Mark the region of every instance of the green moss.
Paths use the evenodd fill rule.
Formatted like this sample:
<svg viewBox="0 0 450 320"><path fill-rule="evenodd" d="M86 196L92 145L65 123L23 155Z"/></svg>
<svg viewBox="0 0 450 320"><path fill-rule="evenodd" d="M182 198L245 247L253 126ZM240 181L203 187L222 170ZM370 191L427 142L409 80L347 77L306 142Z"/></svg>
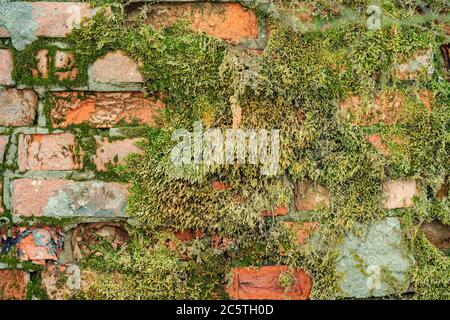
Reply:
<svg viewBox="0 0 450 320"><path fill-rule="evenodd" d="M225 283L226 271L233 266L280 264L307 269L314 281L312 299L340 298L340 275L334 270L338 254L336 247L357 222L370 222L391 215L399 216L405 223L405 241L416 259L416 267L411 272L418 298L447 298L448 259L414 232L422 221L434 216L449 223L448 199L444 201L444 209L437 209L433 199L423 199L410 210L386 211L382 205L383 181L391 179L418 179L423 193L430 189L436 191L450 171L449 152L449 102L450 84L444 80L444 70L437 54L440 44L446 39L428 19L416 26L402 25L393 19L379 30L366 30L365 17L306 32L293 27L289 12L299 10L297 1L283 1L275 12L256 4L261 16L268 15L272 21L268 46L260 56L255 56L204 34L193 33L183 22L157 30L145 24L140 17L126 23L124 9L119 5L114 14L107 16L100 14L71 35L73 49L86 65L107 51L120 49L143 63L141 69L147 92L162 94L165 104L162 127L143 133L149 140L142 144L143 154L130 156L127 165L116 169L121 180L133 182L127 211L139 224L129 248L118 250L98 248L104 256L86 261L86 267L97 279L81 298L183 298L216 297ZM195 121L202 121L205 127L229 128L232 122L232 110L235 106L242 109L242 128L281 129L281 168L275 177L262 176L256 166L197 166L175 167L170 160L171 134L177 127L192 130ZM284 230L277 219L263 219L260 212L293 203L293 183L298 179L311 181L329 188L330 206L319 210L313 217L321 226L308 244L301 246L296 243L294 235ZM354 126L339 115L339 101L351 95L359 95L366 109L380 92L402 92L405 107L399 110L399 121L394 124L379 124L368 127ZM190 230L203 229L208 236L217 234L234 240L226 256L207 255L184 261L160 243L168 229ZM415 51L431 48L435 54L435 73L430 77L420 77L415 81L401 82L393 76L393 67L411 57ZM342 4L348 4L357 11L365 7L366 1L312 1L316 20L329 22L343 13L331 10ZM395 18L416 17L413 7L398 6L395 1L382 1L383 10ZM390 155L379 154L365 139L368 133L380 133L392 151ZM428 89L434 94L433 111L428 111L418 97L419 89ZM210 183L213 179L229 183L230 189L215 192ZM94 150L92 138L86 138L82 146L90 154ZM433 1L430 8L440 10L445 3ZM152 286L133 288L132 284L150 282ZM396 289L388 273L382 279ZM188 243L191 251L202 243ZM217 259L222 267L213 272ZM91 129L80 136L94 133Z"/></svg>

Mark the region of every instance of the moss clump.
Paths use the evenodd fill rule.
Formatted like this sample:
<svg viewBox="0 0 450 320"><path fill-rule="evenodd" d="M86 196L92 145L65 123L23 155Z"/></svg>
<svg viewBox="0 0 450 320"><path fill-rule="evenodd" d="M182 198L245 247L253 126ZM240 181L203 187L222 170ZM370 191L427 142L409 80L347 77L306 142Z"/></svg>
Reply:
<svg viewBox="0 0 450 320"><path fill-rule="evenodd" d="M133 183L128 211L140 226L131 245L135 250L105 250L102 259L87 260L85 267L99 277L81 297L86 298L194 298L217 297L228 268L239 265L281 264L308 269L314 280L313 299L340 298L340 277L334 268L338 255L335 248L356 223L374 221L393 214L410 223L405 224L406 246L417 258L417 269L411 271L418 298L448 298L444 273L448 270L447 258L411 233L423 219L419 203L406 213L385 211L382 205L382 182L389 179L418 179L423 193L438 188L450 171L449 152L449 102L450 84L445 81L441 62L435 53L433 75L408 82L398 82L392 71L395 65L410 57L418 50L431 50L436 53L445 37L431 21L416 26L402 25L393 21L377 30L367 30L364 18L306 31L292 27L288 13L298 9L298 1L277 3L282 13L258 9L261 15L268 15L272 22L268 46L259 57L234 48L219 40L192 31L183 23L157 30L145 24L141 15L127 21L124 8L119 6L113 15L99 15L71 35L75 51L87 64L108 50L121 49L144 64L141 69L149 93L157 93L164 97L163 126L148 134L148 142L142 144L143 154L131 156L126 167L119 168L118 173ZM174 143L170 136L177 127L192 130L198 120L206 127L227 128L231 127L233 110L242 109L240 128L281 130L280 167L275 176L264 176L256 166L195 166L175 167L169 158ZM298 178L328 187L331 205L318 211L314 218L321 225L310 244L298 245L293 235L282 229L277 219L263 219L260 212L292 203L292 185ZM370 108L370 102L383 92L400 92L405 98L396 122L379 123L366 127L354 126L339 114L339 101L356 94L361 98L363 110ZM213 254L186 262L161 243L167 229L204 230L208 239L216 235L233 240L220 260ZM379 154L366 140L367 134L377 132L388 139L392 154ZM410 17L418 14L410 7L399 6L393 1L383 1L383 10L395 17ZM312 1L318 13L346 3L361 9L366 1L335 1L331 7L322 1ZM421 88L433 94L432 111L427 110L419 95ZM211 180L226 182L230 187L220 192L211 187ZM325 16L325 22L344 13L338 10ZM448 222L449 210L440 212L440 218ZM431 9L442 9L443 3L433 2ZM153 283L136 289L135 283ZM396 288L393 284L393 294L402 294ZM222 268L214 270L218 259ZM429 206L432 198L422 200ZM143 242L143 233L151 239ZM199 243L194 242L187 245L193 248Z"/></svg>

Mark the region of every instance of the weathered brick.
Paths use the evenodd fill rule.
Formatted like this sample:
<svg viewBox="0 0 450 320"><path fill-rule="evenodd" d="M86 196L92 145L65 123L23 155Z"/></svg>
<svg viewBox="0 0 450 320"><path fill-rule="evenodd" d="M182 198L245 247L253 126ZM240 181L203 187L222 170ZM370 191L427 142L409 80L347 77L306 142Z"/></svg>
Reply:
<svg viewBox="0 0 450 320"><path fill-rule="evenodd" d="M13 59L13 57L11 51L6 49L0 49L0 85L8 85L12 84Z"/></svg>
<svg viewBox="0 0 450 320"><path fill-rule="evenodd" d="M35 36L52 37L65 37L73 28L73 27L79 24L83 18L93 16L95 10L90 8L87 3L73 2L27 2L26 7L22 7L25 11L29 10L35 26L34 32ZM0 28L0 37L9 37L10 33L5 28Z"/></svg>
<svg viewBox="0 0 450 320"><path fill-rule="evenodd" d="M313 185L312 183L303 181L297 181L295 185L295 203L297 211L312 211L316 210L322 206L328 206L329 200L328 190L324 187L319 185Z"/></svg>
<svg viewBox="0 0 450 320"><path fill-rule="evenodd" d="M19 170L22 172L29 170L76 170L82 168L81 159L81 153L77 145L75 135L68 133L61 134L51 134L47 135L39 134L23 134L19 136L19 143L18 156Z"/></svg>
<svg viewBox="0 0 450 320"><path fill-rule="evenodd" d="M34 91L30 90L7 89L7 90L0 91L0 126L23 126L32 125L35 119L38 105L38 95Z"/></svg>
<svg viewBox="0 0 450 320"><path fill-rule="evenodd" d="M72 216L93 217L126 217L125 209L128 192L127 185L116 183L107 183L95 181L87 182L78 182L60 179L48 180L18 179L13 182L13 213L23 216L59 216L68 217Z"/></svg>
<svg viewBox="0 0 450 320"><path fill-rule="evenodd" d="M312 286L312 279L306 272L300 269L293 270L292 274L293 282L289 288L283 288L280 284L280 276L290 271L287 266L266 266L258 269L250 268L235 268L233 271L233 284L227 288L227 292L232 299L241 300L248 300L246 299L258 300L262 299L267 300L282 300L286 299L295 300L307 300L310 294Z"/></svg>
<svg viewBox="0 0 450 320"><path fill-rule="evenodd" d="M123 164L127 156L132 153L140 153L143 151L138 147L136 145L137 142L143 140L138 138L133 139L129 139L110 141L106 138L96 137L97 147L97 151L94 157L94 162L96 165L98 171L107 171L107 164L118 165Z"/></svg>
<svg viewBox="0 0 450 320"><path fill-rule="evenodd" d="M353 125L366 126L373 125L378 123L391 124L397 123L401 118L401 114L404 98L402 94L397 92L393 93L384 93L378 96L371 102L367 106L363 105L359 96L351 96L340 103L340 108L342 116L352 121Z"/></svg>
<svg viewBox="0 0 450 320"><path fill-rule="evenodd" d="M87 123L94 127L101 128L108 128L114 126L123 121L129 123L135 121L146 124L152 125L156 125L156 119L160 109L163 108L163 102L156 97L152 98L146 98L142 92L58 92L52 94L51 98L52 104L51 117L51 121L54 127L65 127L83 123Z"/></svg>
<svg viewBox="0 0 450 320"><path fill-rule="evenodd" d="M93 65L92 70L92 79L97 82L106 83L136 83L143 82L143 78L139 70L140 64L126 55L123 51L116 51L107 53L104 57L99 58Z"/></svg>
<svg viewBox="0 0 450 320"><path fill-rule="evenodd" d="M53 227L45 227L41 228L20 228L19 233L17 236L18 241L17 244L17 248L19 255L19 259L22 261L30 261L35 264L45 265L47 261L57 261L59 253L63 250L64 243L63 240L63 233L60 229Z"/></svg>
<svg viewBox="0 0 450 320"><path fill-rule="evenodd" d="M37 52L35 56L36 62L36 69L31 70L33 78L47 79L49 76L49 65L48 50L46 49L42 49Z"/></svg>
<svg viewBox="0 0 450 320"><path fill-rule="evenodd" d="M433 56L432 50L423 50L418 52L408 61L404 63L396 65L394 68L394 74L397 79L402 80L413 80L419 77L420 74L424 72L429 76L433 74L434 70L433 63L432 64Z"/></svg>
<svg viewBox="0 0 450 320"><path fill-rule="evenodd" d="M384 202L384 208L389 209L393 209L407 207L411 207L413 204L413 198L418 192L417 184L415 180L396 180L394 181L388 181L383 184L384 191L383 194L385 199Z"/></svg>
<svg viewBox="0 0 450 320"><path fill-rule="evenodd" d="M305 244L309 236L318 228L319 224L316 222L302 222L304 223L296 222L283 222L283 225L294 232L298 244Z"/></svg>
<svg viewBox="0 0 450 320"><path fill-rule="evenodd" d="M5 154L7 145L9 140L9 136L5 135L0 135L0 163L2 163L4 159Z"/></svg>
<svg viewBox="0 0 450 320"><path fill-rule="evenodd" d="M26 290L27 284L29 280L29 275L25 271L19 270L4 269L0 271L0 300L25 300Z"/></svg>
<svg viewBox="0 0 450 320"><path fill-rule="evenodd" d="M237 3L179 3L177 4L159 4L147 6L148 10L147 12L148 16L146 22L156 27L167 26L181 19L187 20L195 31L202 31L210 35L230 42L236 44L246 39L254 39L258 38L258 21L254 12Z"/></svg>

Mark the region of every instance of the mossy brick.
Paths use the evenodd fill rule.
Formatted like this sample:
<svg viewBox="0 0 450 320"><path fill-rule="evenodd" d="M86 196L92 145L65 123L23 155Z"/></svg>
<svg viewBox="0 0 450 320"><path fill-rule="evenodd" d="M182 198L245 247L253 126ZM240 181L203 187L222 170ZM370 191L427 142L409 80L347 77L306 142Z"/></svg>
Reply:
<svg viewBox="0 0 450 320"><path fill-rule="evenodd" d="M140 153L143 151L135 144L143 140L138 138L132 139L127 139L110 141L106 138L97 136L94 138L96 139L97 149L93 160L95 164L98 172L107 171L108 165L121 165L125 163L127 156L133 153Z"/></svg>
<svg viewBox="0 0 450 320"><path fill-rule="evenodd" d="M238 3L172 3L168 4L152 4L146 6L148 16L146 22L155 27L162 27L170 25L180 20L187 21L194 30L206 33L211 36L222 39L231 43L237 44L250 39L256 40L259 36L258 29L258 19L254 11L245 7ZM131 16L135 15L132 11Z"/></svg>

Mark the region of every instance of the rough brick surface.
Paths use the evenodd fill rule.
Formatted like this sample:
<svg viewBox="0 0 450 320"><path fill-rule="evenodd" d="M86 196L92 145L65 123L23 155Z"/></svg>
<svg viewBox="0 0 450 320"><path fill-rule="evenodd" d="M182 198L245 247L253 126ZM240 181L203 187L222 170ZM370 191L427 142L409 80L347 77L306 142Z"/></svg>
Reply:
<svg viewBox="0 0 450 320"><path fill-rule="evenodd" d="M148 6L148 17L147 22L153 26L158 27L170 25L181 19L187 19L194 30L198 31L202 31L212 36L234 43L238 43L245 39L256 39L258 36L258 22L255 13L239 4L235 3L205 3L193 4L185 3L183 4L160 4Z"/></svg>
<svg viewBox="0 0 450 320"><path fill-rule="evenodd" d="M30 90L7 89L7 90L0 91L0 126L23 126L32 125L35 119L38 105L38 95L34 91Z"/></svg>
<svg viewBox="0 0 450 320"><path fill-rule="evenodd" d="M300 211L311 211L316 210L322 206L328 206L329 200L328 190L324 187L319 185L314 185L309 182L301 181L297 181L295 185L295 201L296 209Z"/></svg>
<svg viewBox="0 0 450 320"><path fill-rule="evenodd" d="M5 270L0 270L0 300L21 300L25 299L26 289L29 277L27 273L21 270L3 269Z"/></svg>
<svg viewBox="0 0 450 320"><path fill-rule="evenodd" d="M388 181L384 183L384 198L385 196L384 205L385 209L394 209L398 208L409 207L413 205L413 197L417 194L418 190L416 181L412 180L398 180L394 181Z"/></svg>
<svg viewBox="0 0 450 320"><path fill-rule="evenodd" d="M143 82L143 78L139 70L139 64L121 51L108 52L104 57L99 58L93 65L92 70L92 79L97 82L108 83L130 83Z"/></svg>
<svg viewBox="0 0 450 320"><path fill-rule="evenodd" d="M13 57L11 51L6 49L0 49L0 85L8 85L12 84L13 59Z"/></svg>
<svg viewBox="0 0 450 320"><path fill-rule="evenodd" d="M33 27L31 31L37 36L52 37L65 37L74 27L80 23L83 18L92 16L95 11L89 7L87 3L73 2L29 2L24 11L30 11L33 22L31 23ZM7 37L10 35L7 29L0 28L0 37Z"/></svg>
<svg viewBox="0 0 450 320"><path fill-rule="evenodd" d="M62 134L55 134L43 135L39 134L27 135L19 135L19 149L18 154L19 170L23 172L29 170L76 170L81 168L81 154L77 147L75 136L69 133Z"/></svg>
<svg viewBox="0 0 450 320"><path fill-rule="evenodd" d="M44 49L42 49L37 52L35 56L36 62L36 69L31 70L33 78L47 79L49 76L49 65L48 50Z"/></svg>
<svg viewBox="0 0 450 320"><path fill-rule="evenodd" d="M94 127L101 128L107 128L112 127L123 121L129 123L135 121L151 125L156 125L155 121L159 110L163 107L163 103L156 98L146 98L142 92L113 92L109 93L105 92L60 92L58 93L53 93L51 98L53 105L51 112L51 120L54 127L65 127L76 124L87 123Z"/></svg>
<svg viewBox="0 0 450 320"><path fill-rule="evenodd" d="M308 299L312 286L312 278L304 271L300 269L293 270L293 284L288 288L281 287L279 281L281 275L289 270L287 266L266 266L259 269L247 268L237 268L233 270L233 284L227 288L227 292L232 299L242 300L251 299L260 299L281 300L285 299L296 300L303 300Z"/></svg>
<svg viewBox="0 0 450 320"><path fill-rule="evenodd" d="M2 163L4 159L5 154L7 145L9 140L9 136L5 135L0 135L0 163Z"/></svg>
<svg viewBox="0 0 450 320"><path fill-rule="evenodd" d="M88 182L78 182L60 179L50 180L16 179L13 183L13 192L14 196L13 203L14 213L23 216L57 216L68 217L72 216L91 217L122 217L126 216L125 211L127 197L128 193L127 186L119 183L106 183L94 181Z"/></svg>
<svg viewBox="0 0 450 320"><path fill-rule="evenodd" d="M107 164L115 165L119 165L124 163L127 156L132 153L139 153L143 151L140 148L136 146L137 142L143 140L138 138L134 139L117 140L110 142L106 138L96 137L97 145L97 151L94 160L98 171L107 171Z"/></svg>

